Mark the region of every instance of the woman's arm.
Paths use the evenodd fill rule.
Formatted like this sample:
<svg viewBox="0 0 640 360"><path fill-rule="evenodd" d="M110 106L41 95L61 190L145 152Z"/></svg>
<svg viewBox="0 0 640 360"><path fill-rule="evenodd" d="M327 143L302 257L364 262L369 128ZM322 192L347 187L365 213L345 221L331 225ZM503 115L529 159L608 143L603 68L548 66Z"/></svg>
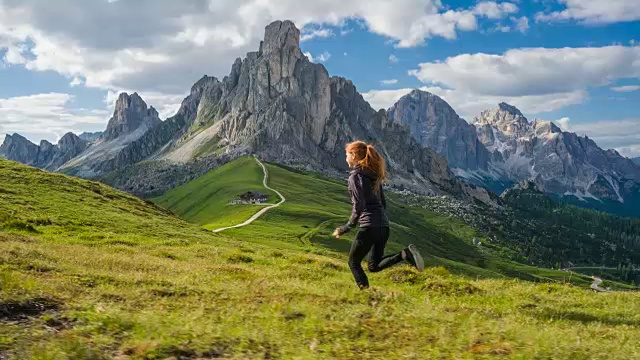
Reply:
<svg viewBox="0 0 640 360"><path fill-rule="evenodd" d="M380 184L380 196L382 205L386 210L386 201L382 184Z"/></svg>
<svg viewBox="0 0 640 360"><path fill-rule="evenodd" d="M356 226L359 218L361 214L365 207L365 200L363 194L362 179L358 174L354 174L349 177L348 184L349 192L351 197L352 207L352 211L351 216L347 224L341 226L334 231L333 235L337 237L342 234L349 232L351 228Z"/></svg>
<svg viewBox="0 0 640 360"><path fill-rule="evenodd" d="M346 224L353 228L357 223L360 216L364 210L365 206L365 200L363 194L363 190L362 179L360 175L356 174L349 177L349 191L351 195L352 207L352 213L349 222Z"/></svg>

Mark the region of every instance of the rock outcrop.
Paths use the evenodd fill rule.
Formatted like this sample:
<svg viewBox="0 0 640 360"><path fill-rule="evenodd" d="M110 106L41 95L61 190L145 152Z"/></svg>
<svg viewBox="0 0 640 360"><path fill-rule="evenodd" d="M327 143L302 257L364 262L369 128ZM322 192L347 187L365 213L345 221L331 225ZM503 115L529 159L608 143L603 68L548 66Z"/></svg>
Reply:
<svg viewBox="0 0 640 360"><path fill-rule="evenodd" d="M150 129L161 122L159 118L158 113L153 107L149 107L136 92L131 95L125 93L121 93L118 98L115 105L114 115L109 121L106 129L101 136L101 141L110 141L120 137L128 135L142 128Z"/></svg>

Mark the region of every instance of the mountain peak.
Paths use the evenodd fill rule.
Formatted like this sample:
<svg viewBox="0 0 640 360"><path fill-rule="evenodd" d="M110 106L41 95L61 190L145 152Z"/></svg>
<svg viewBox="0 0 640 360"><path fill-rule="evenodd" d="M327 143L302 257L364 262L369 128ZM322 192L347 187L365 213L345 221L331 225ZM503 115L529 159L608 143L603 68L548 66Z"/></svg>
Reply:
<svg viewBox="0 0 640 360"><path fill-rule="evenodd" d="M0 156L7 159L24 163L27 163L34 159L37 154L39 148L38 146L19 134L15 133L12 135L7 134L1 146L0 144Z"/></svg>
<svg viewBox="0 0 640 360"><path fill-rule="evenodd" d="M288 20L283 21L275 21L266 26L265 31L265 35L263 43L261 47L262 52L268 54L274 51L279 51L285 48L299 48L300 40L300 32L293 22Z"/></svg>
<svg viewBox="0 0 640 360"><path fill-rule="evenodd" d="M493 126L508 134L513 134L520 136L527 132L531 129L531 125L524 115L516 107L503 102L496 108L483 111L480 115L474 119L475 126L484 125L488 125Z"/></svg>
<svg viewBox="0 0 640 360"><path fill-rule="evenodd" d="M206 86L206 84L219 82L219 80L215 77L205 75L201 78L195 83L194 84L191 89L191 93Z"/></svg>
<svg viewBox="0 0 640 360"><path fill-rule="evenodd" d="M158 113L152 106L150 109L137 92L130 95L123 92L119 96L116 102L113 116L109 121L107 128L102 136L103 140L112 140L122 135L130 134L145 125L145 131L160 122Z"/></svg>
<svg viewBox="0 0 640 360"><path fill-rule="evenodd" d="M432 149L447 159L451 167L469 169L486 168L490 152L478 141L475 127L459 117L455 111L445 100L434 94L419 89L415 89L400 98L388 111L388 116L391 121L407 128L416 141L421 145Z"/></svg>
<svg viewBox="0 0 640 360"><path fill-rule="evenodd" d="M130 95L124 92L119 95L115 107L116 111L123 109L132 108L144 108L146 111L147 105L137 92Z"/></svg>
<svg viewBox="0 0 640 360"><path fill-rule="evenodd" d="M408 95L415 97L419 96L428 95L432 95L431 93L420 89L415 88L417 89L413 89Z"/></svg>
<svg viewBox="0 0 640 360"><path fill-rule="evenodd" d="M505 103L506 102L502 102L498 104L498 109L505 112L512 114L517 116L524 117L524 116L519 109L518 110L515 106Z"/></svg>

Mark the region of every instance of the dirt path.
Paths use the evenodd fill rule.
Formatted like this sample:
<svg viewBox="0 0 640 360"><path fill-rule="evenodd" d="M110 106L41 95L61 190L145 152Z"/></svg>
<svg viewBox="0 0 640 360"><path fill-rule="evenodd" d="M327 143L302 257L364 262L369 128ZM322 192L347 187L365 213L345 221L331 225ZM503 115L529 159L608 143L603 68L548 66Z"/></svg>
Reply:
<svg viewBox="0 0 640 360"><path fill-rule="evenodd" d="M268 179L268 172L266 168L262 162L256 157L254 158L262 168L264 173L263 184L264 187L276 193L282 200L276 204L270 205L260 210L250 218L243 223L227 227L219 228L211 231L218 233L225 230L247 226L264 214L266 212L271 209L279 206L286 201L285 197L278 191L272 188L267 185Z"/></svg>
<svg viewBox="0 0 640 360"><path fill-rule="evenodd" d="M599 285L603 282L602 279L593 276L591 277L594 281L594 283L590 286L591 288L592 289L599 292L607 292L607 290L599 287Z"/></svg>

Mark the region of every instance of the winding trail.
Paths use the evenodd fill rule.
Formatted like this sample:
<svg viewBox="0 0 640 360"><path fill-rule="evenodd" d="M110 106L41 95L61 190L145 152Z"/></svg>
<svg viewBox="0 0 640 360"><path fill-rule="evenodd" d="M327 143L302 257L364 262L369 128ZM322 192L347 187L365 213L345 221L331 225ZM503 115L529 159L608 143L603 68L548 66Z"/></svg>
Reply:
<svg viewBox="0 0 640 360"><path fill-rule="evenodd" d="M601 279L597 277L593 276L591 277L594 281L594 283L590 286L591 288L592 289L599 292L607 292L607 290L599 287L599 285L603 282L602 279Z"/></svg>
<svg viewBox="0 0 640 360"><path fill-rule="evenodd" d="M594 281L590 286L591 289L596 291L599 292L610 292L609 290L599 287L600 283L601 285L603 281L602 279L595 276L590 276ZM579 275L584 275L579 273L572 271L572 269L615 269L617 268L605 267L572 267L568 268L560 269L563 271L567 271Z"/></svg>
<svg viewBox="0 0 640 360"><path fill-rule="evenodd" d="M272 188L267 185L268 179L268 172L265 166L258 158L254 156L254 157L258 164L262 167L264 175L263 182L263 186L268 189L276 193L282 200L276 204L270 205L260 210L250 218L243 223L227 227L219 228L211 231L218 233L225 230L247 226L264 214L266 212L271 209L279 206L286 201L285 197L278 191Z"/></svg>

